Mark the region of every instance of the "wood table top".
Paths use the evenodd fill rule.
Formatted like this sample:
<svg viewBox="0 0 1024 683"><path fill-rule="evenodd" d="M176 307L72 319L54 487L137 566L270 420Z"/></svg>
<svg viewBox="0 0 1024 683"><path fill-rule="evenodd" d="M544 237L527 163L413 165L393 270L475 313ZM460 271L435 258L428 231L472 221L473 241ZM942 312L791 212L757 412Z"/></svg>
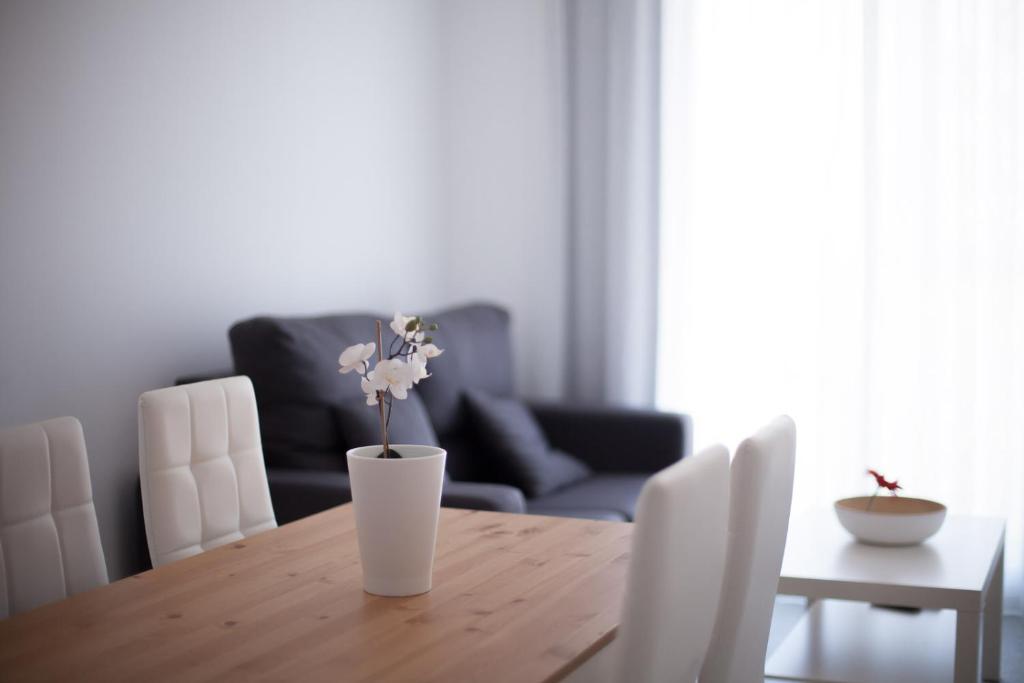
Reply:
<svg viewBox="0 0 1024 683"><path fill-rule="evenodd" d="M352 507L346 505L22 614L0 622L0 680L155 681L229 680L436 681L558 681L613 639L620 615L633 526L625 523L451 509L441 509L432 592L408 598L384 598L363 593Z"/></svg>

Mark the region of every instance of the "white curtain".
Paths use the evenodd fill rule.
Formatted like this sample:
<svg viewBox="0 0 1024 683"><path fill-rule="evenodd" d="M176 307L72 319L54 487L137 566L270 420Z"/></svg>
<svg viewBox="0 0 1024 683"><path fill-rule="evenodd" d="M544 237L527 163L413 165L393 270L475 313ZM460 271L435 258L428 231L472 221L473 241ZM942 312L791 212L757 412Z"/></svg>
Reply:
<svg viewBox="0 0 1024 683"><path fill-rule="evenodd" d="M944 501L953 513L1007 517L1007 607L1019 613L1024 575L1024 196L1024 6L1016 0L691 0L664 6L662 208L657 403L694 415L696 445L722 440L731 446L776 413L789 412L799 425L795 511L873 490L864 470L870 466L901 482L906 494Z"/></svg>
<svg viewBox="0 0 1024 683"><path fill-rule="evenodd" d="M659 0L571 0L567 3L570 158L569 242L570 310L567 378L570 395L582 401L650 405L654 399L654 387L658 281L657 277L658 209L660 9Z"/></svg>

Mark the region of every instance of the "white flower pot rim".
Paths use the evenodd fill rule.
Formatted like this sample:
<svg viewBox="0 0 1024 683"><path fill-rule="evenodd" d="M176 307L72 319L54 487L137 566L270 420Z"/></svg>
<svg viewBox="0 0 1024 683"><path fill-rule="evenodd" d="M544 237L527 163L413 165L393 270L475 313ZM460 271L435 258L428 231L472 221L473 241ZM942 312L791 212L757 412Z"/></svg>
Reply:
<svg viewBox="0 0 1024 683"><path fill-rule="evenodd" d="M399 463L403 461L439 458L446 456L446 450L440 447L417 444L389 444L390 449L400 452L401 458L378 458L383 449L381 444L354 448L347 451L347 456L356 458L379 461L383 463Z"/></svg>

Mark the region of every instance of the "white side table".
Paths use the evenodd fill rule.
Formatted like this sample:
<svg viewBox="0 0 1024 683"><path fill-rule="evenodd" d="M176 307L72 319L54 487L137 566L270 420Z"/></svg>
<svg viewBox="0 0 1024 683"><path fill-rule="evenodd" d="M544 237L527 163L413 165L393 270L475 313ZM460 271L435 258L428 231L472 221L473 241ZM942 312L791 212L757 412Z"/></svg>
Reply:
<svg viewBox="0 0 1024 683"><path fill-rule="evenodd" d="M848 683L939 683L943 681L966 683L999 679L1002 610L1004 519L949 516L940 532L920 546L893 548L870 546L855 542L836 520L833 510L826 509L796 518L791 522L778 593L809 597L811 608L766 662L766 676L780 679Z"/></svg>

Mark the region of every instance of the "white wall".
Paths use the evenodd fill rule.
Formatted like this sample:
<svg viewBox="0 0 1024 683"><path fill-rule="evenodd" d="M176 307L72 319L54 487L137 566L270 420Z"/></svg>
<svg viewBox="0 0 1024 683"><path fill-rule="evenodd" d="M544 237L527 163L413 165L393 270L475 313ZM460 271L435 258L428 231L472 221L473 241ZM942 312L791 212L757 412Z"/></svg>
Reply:
<svg viewBox="0 0 1024 683"><path fill-rule="evenodd" d="M443 3L442 38L442 116L446 191L442 214L450 251L445 295L448 300L487 299L502 301L512 310L517 386L526 394L543 397L559 396L564 392L567 307L567 236L565 104L565 49L563 3L546 0L449 0Z"/></svg>
<svg viewBox="0 0 1024 683"><path fill-rule="evenodd" d="M132 571L138 546L136 398L144 390L169 384L181 373L231 366L225 331L233 321L262 312L292 314L371 308L433 308L441 297L439 231L437 6L408 1L340 2L102 2L6 0L0 11L0 426L70 413L82 419L89 448L95 499L111 575ZM423 273L415 287L399 275Z"/></svg>
<svg viewBox="0 0 1024 683"><path fill-rule="evenodd" d="M136 400L140 392L169 384L179 375L231 366L226 331L233 321L262 313L296 315L358 309L426 310L479 298L501 301L513 310L518 384L526 394L552 396L561 392L565 304L561 5L540 0L401 0L113 2L6 0L0 11L0 426L70 414L82 419L88 444L97 512L112 577L136 570L142 524L136 500L137 459Z"/></svg>

